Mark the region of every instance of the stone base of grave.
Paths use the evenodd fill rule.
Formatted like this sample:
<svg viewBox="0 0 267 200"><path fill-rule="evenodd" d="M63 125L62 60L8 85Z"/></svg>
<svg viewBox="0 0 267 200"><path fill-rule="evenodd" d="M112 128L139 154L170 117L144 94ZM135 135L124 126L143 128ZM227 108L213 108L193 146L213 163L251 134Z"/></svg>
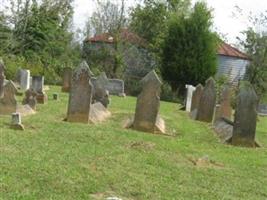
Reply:
<svg viewBox="0 0 267 200"><path fill-rule="evenodd" d="M31 115L36 114L35 110L34 110L27 104L23 105L19 105L16 110L16 112L20 113L22 117L23 116L27 116Z"/></svg>
<svg viewBox="0 0 267 200"><path fill-rule="evenodd" d="M92 123L96 123L105 121L105 120L111 116L111 113L99 102L92 104L90 108L90 111L89 118Z"/></svg>
<svg viewBox="0 0 267 200"><path fill-rule="evenodd" d="M24 126L21 124L13 124L10 126L12 129L19 130L25 130Z"/></svg>
<svg viewBox="0 0 267 200"><path fill-rule="evenodd" d="M126 97L126 94L124 93L119 93L118 96L121 97Z"/></svg>
<svg viewBox="0 0 267 200"><path fill-rule="evenodd" d="M89 116L84 114L72 114L68 116L68 117L64 119L64 121L71 122L82 123L86 123L86 124L90 123L90 122L95 124L96 123L102 122L104 121L111 116L111 113L99 102L95 103L90 105L90 109Z"/></svg>
<svg viewBox="0 0 267 200"><path fill-rule="evenodd" d="M40 94L42 93L38 93L36 97L37 103L41 104L45 104L46 103L48 98L46 94L44 93Z"/></svg>
<svg viewBox="0 0 267 200"><path fill-rule="evenodd" d="M89 122L89 116L88 114L80 113L74 113L76 114L71 114L67 116L68 117L64 119L64 121L76 123L83 123L88 124Z"/></svg>
<svg viewBox="0 0 267 200"><path fill-rule="evenodd" d="M146 124L141 124L144 126L142 127L138 127L138 128L133 126L134 121L134 117L128 119L123 125L124 128L131 128L138 131L147 132L157 134L165 134L166 132L165 125L165 121L159 116L158 115L156 122L156 123L154 127L155 128L151 130L146 128Z"/></svg>
<svg viewBox="0 0 267 200"><path fill-rule="evenodd" d="M232 136L227 142L228 143L234 146L246 147L253 148L260 147L260 146L256 141L250 140L243 138L235 138L234 141Z"/></svg>

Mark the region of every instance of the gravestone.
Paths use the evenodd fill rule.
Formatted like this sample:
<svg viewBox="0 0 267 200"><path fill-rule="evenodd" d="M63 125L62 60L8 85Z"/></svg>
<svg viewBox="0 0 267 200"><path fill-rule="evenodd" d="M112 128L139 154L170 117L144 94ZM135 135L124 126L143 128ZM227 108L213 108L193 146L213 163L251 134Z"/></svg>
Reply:
<svg viewBox="0 0 267 200"><path fill-rule="evenodd" d="M28 70L22 70L24 69L20 70L20 82L19 82L20 84L20 88L23 90L28 90L30 87L30 71Z"/></svg>
<svg viewBox="0 0 267 200"><path fill-rule="evenodd" d="M193 92L191 106L191 111L190 115L192 119L196 119L198 109L201 96L203 92L203 86L200 84L199 83L196 87L195 91Z"/></svg>
<svg viewBox="0 0 267 200"><path fill-rule="evenodd" d="M12 81L8 81L4 86L4 94L2 98L0 100L0 115L9 115L15 112L16 112L17 104L17 102L15 96L16 92L14 84Z"/></svg>
<svg viewBox="0 0 267 200"><path fill-rule="evenodd" d="M53 100L57 100L55 101L59 100L59 94L57 93L53 93Z"/></svg>
<svg viewBox="0 0 267 200"><path fill-rule="evenodd" d="M18 130L24 130L24 127L22 123L21 122L21 114L19 113L12 113L11 118L12 116L11 121L11 128Z"/></svg>
<svg viewBox="0 0 267 200"><path fill-rule="evenodd" d="M125 97L126 96L124 90L124 81L119 79L108 79L108 81L106 85L105 83L105 88L109 93L109 94L113 95L117 95L121 97ZM97 79L98 78L93 77L91 80L91 81L94 86L95 87Z"/></svg>
<svg viewBox="0 0 267 200"><path fill-rule="evenodd" d="M189 112L191 111L192 100L193 92L194 92L196 88L194 86L190 85L186 85L187 92L186 101L186 111Z"/></svg>
<svg viewBox="0 0 267 200"><path fill-rule="evenodd" d="M133 129L146 132L150 132L154 133L158 131L163 130L159 127L157 127L157 121L162 123L162 119L159 117L160 99L161 86L162 84L154 70L149 73L141 80L142 86L142 90L137 99L135 114L132 127Z"/></svg>
<svg viewBox="0 0 267 200"><path fill-rule="evenodd" d="M255 140L255 136L257 119L257 108L258 98L253 88L249 83L245 82L240 85L239 91L237 97L237 103L236 107L234 123L233 134L231 142L232 144L237 146L254 147L256 146Z"/></svg>
<svg viewBox="0 0 267 200"><path fill-rule="evenodd" d="M206 84L203 90L203 92L201 96L198 108L197 115L196 119L200 121L207 122L212 122L214 111L215 106L216 102L216 92L215 81L213 78L209 78L206 82Z"/></svg>
<svg viewBox="0 0 267 200"><path fill-rule="evenodd" d="M22 102L23 105L27 105L26 104L30 106L33 110L36 110L37 98L36 100L37 94L33 89L28 89L25 93L25 97Z"/></svg>
<svg viewBox="0 0 267 200"><path fill-rule="evenodd" d="M228 118L226 119L231 119L232 115L231 98L231 89L227 84L223 89L221 95L219 103L220 103L220 107L221 117Z"/></svg>
<svg viewBox="0 0 267 200"><path fill-rule="evenodd" d="M5 77L4 72L5 68L3 60L0 58L0 98L2 98L4 94L4 87Z"/></svg>
<svg viewBox="0 0 267 200"><path fill-rule="evenodd" d="M92 99L93 87L90 80L92 75L88 65L84 60L79 66L79 67L74 70L72 77L71 88L69 98L68 110L67 115L67 119L65 119L69 122L74 122L89 123L90 106L91 104Z"/></svg>
<svg viewBox="0 0 267 200"><path fill-rule="evenodd" d="M72 71L72 69L68 67L66 68L64 68L63 73L63 79L62 88L62 92L69 92L71 87Z"/></svg>
<svg viewBox="0 0 267 200"><path fill-rule="evenodd" d="M47 100L47 96L45 92L44 91L44 76L33 76L32 79L32 89L37 93L36 100L37 98L37 103L44 104Z"/></svg>
<svg viewBox="0 0 267 200"><path fill-rule="evenodd" d="M96 80L94 85L94 89L93 102L98 102L102 103L103 106L107 108L110 101L109 98L109 93L105 86L108 84L109 80L107 78L105 73L104 72L100 74L100 75Z"/></svg>

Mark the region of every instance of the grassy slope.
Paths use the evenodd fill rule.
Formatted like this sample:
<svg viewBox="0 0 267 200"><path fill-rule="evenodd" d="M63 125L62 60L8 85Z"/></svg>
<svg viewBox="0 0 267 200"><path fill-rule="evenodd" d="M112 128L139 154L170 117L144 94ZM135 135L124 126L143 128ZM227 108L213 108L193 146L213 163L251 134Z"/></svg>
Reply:
<svg viewBox="0 0 267 200"><path fill-rule="evenodd" d="M0 153L0 199L89 199L93 199L90 194L101 193L111 191L118 196L130 199L249 199L267 199L267 118L261 118L257 128L257 140L265 147L256 149L250 149L234 147L219 143L216 137L208 124L190 120L185 112L179 111L176 104L161 102L161 114L166 121L169 132L175 133L175 137L162 136L128 130L121 129L122 121L134 112L136 98L129 97L125 98L113 97L110 109L114 115L105 123L94 125L90 125L67 123L62 121L66 114L67 102L67 94L60 93L61 100L57 102L51 100L45 105L38 105L38 114L23 118L23 122L26 128L24 132L11 130L8 126L9 117L0 117ZM193 165L190 159L196 159L206 155L215 162L221 163L225 167L198 167ZM59 87L53 87L48 93L51 98L53 91L59 91Z"/></svg>

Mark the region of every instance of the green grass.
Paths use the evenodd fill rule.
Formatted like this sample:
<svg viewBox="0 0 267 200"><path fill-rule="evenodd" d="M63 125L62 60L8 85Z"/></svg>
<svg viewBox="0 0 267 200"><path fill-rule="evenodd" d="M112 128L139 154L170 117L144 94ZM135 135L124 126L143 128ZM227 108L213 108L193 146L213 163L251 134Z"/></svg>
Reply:
<svg viewBox="0 0 267 200"><path fill-rule="evenodd" d="M208 124L190 120L186 113L178 110L178 104L162 102L160 112L165 121L168 128L168 132L176 135L173 137L157 135L122 129L122 124L125 119L133 114L135 108L136 98L131 97L121 98L113 96L110 108L112 116L107 122L94 125L90 124L68 123L62 121L66 114L68 94L60 93L60 102L51 100L45 105L38 105L38 114L22 118L26 129L24 132L13 130L9 128L10 117L0 117L0 199L6 200L11 199L27 200L44 199L63 200L93 199L102 194L112 194L127 199L167 199L241 199L262 200L267 199L267 118L260 118L257 128L257 140L263 147L255 149L235 147L228 145L221 144ZM220 166L195 166L190 160L199 158L207 155L210 160L220 164ZM52 98L52 93L60 91L60 87L52 87L47 95Z"/></svg>

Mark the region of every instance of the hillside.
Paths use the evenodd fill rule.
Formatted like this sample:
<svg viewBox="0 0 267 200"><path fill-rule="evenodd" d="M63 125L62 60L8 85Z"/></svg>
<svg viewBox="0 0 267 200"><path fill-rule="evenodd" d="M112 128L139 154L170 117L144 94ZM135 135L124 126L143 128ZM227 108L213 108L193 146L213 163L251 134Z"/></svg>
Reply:
<svg viewBox="0 0 267 200"><path fill-rule="evenodd" d="M112 96L110 110L113 116L106 122L95 125L63 122L67 110L68 94L59 92L60 101L51 101L53 92L61 91L59 87L51 87L48 92L49 100L47 104L37 106L38 113L31 116L24 117L22 121L25 127L25 131L16 131L9 128L10 116L0 118L0 199L6 200L11 199L57 199L71 200L84 199L102 199L108 196L117 196L123 199L215 199L234 199L259 200L267 199L267 118L259 118L256 138L263 147L255 149L242 148L221 144L209 124L193 121L188 117L187 113L180 111L177 104L162 102L160 110L161 116L165 119L168 132L175 136L163 136L123 129L122 125L124 120L134 114L136 98L132 97L123 98Z"/></svg>

